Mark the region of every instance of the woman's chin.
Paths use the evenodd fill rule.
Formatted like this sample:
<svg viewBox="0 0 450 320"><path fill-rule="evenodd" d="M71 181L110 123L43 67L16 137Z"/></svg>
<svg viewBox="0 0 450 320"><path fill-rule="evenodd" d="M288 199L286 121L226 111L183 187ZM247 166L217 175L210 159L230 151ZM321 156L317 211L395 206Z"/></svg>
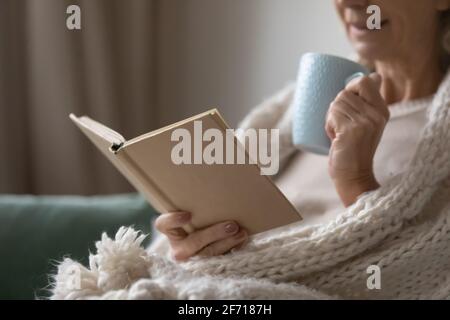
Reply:
<svg viewBox="0 0 450 320"><path fill-rule="evenodd" d="M361 59L368 61L374 61L383 59L387 54L385 48L379 45L372 43L356 43L358 44L353 44L353 47Z"/></svg>

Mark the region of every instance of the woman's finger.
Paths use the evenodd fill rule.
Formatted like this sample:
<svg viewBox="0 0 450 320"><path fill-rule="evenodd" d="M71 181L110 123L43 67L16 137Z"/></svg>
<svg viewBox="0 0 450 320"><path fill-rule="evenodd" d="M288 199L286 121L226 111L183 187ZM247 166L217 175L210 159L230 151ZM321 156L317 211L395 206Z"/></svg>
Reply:
<svg viewBox="0 0 450 320"><path fill-rule="evenodd" d="M348 91L349 90L345 90L341 92L340 92L335 100L340 101L344 101L348 106L352 108L354 113L359 114L363 113L362 107L362 103L365 103L361 98L352 92Z"/></svg>
<svg viewBox="0 0 450 320"><path fill-rule="evenodd" d="M354 108L348 102L344 100L335 100L331 105L328 115L328 117L332 117L336 115L340 114L345 118L350 121L356 121L359 117L360 115L358 111Z"/></svg>
<svg viewBox="0 0 450 320"><path fill-rule="evenodd" d="M356 94L366 101L369 105L377 106L386 105L380 93L381 80L381 76L377 74L371 74L371 75L356 79L352 81L346 86L346 90L350 91Z"/></svg>
<svg viewBox="0 0 450 320"><path fill-rule="evenodd" d="M327 115L326 124L325 129L327 134L332 142L336 137L336 133L341 131L341 128L349 123L354 121L351 116L345 112L344 107L343 109L344 102L340 101L333 102Z"/></svg>
<svg viewBox="0 0 450 320"><path fill-rule="evenodd" d="M376 86L377 91L380 91L381 89L382 82L382 78L380 74L375 72L371 73L368 77L372 79Z"/></svg>
<svg viewBox="0 0 450 320"><path fill-rule="evenodd" d="M161 215L156 219L155 224L156 229L167 236L171 240L179 240L187 237L187 233L181 228L190 222L191 214L186 212L175 212L173 213L166 213Z"/></svg>
<svg viewBox="0 0 450 320"><path fill-rule="evenodd" d="M386 120L382 112L378 109L368 104L355 94L349 91L343 91L338 95L338 99L346 102L348 106L352 108L354 112L358 114L358 119L360 120L366 118L376 125L385 124Z"/></svg>
<svg viewBox="0 0 450 320"><path fill-rule="evenodd" d="M387 122L390 118L390 113L389 108L385 100L382 96L380 92L382 84L382 78L380 74L376 73L372 73L369 77L372 79L375 84L375 92L377 104L373 105L377 111L381 112L381 114Z"/></svg>
<svg viewBox="0 0 450 320"><path fill-rule="evenodd" d="M189 258L195 255L210 244L233 236L239 232L239 226L236 222L230 221L217 224L207 228L200 230L188 235L184 240L180 242L174 250L173 255L176 260L184 260Z"/></svg>
<svg viewBox="0 0 450 320"><path fill-rule="evenodd" d="M204 257L210 257L215 256L222 255L228 252L234 248L240 245L247 240L248 235L245 230L240 230L238 233L231 237L225 238L227 239L217 241L207 246L200 251L197 255Z"/></svg>

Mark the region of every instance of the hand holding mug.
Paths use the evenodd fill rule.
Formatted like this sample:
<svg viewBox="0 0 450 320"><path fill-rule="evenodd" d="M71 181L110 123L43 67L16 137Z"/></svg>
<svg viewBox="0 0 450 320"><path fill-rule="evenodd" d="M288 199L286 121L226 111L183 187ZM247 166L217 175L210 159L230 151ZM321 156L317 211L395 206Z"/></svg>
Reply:
<svg viewBox="0 0 450 320"><path fill-rule="evenodd" d="M311 152L322 155L328 155L330 150L330 141L324 128L327 113L331 103L336 97L339 92L343 90L348 82L352 79L360 77L369 74L369 71L363 66L353 61L339 57L324 54L314 53L307 53L302 56L298 75L297 86L294 102L293 141L296 146L304 151Z"/></svg>
<svg viewBox="0 0 450 320"><path fill-rule="evenodd" d="M331 104L326 119L326 132L332 143L329 158L329 173L344 204L348 206L354 203L359 195L365 192L377 189L379 185L375 178L373 171L373 160L390 114L386 103L380 93L381 79L380 75L374 73L368 76L352 80Z"/></svg>

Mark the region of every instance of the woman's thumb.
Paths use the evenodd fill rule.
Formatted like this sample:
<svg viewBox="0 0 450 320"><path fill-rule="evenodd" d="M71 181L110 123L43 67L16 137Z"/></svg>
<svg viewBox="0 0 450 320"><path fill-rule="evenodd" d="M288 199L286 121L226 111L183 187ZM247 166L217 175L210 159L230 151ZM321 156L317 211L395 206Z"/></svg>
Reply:
<svg viewBox="0 0 450 320"><path fill-rule="evenodd" d="M378 73L374 72L375 73L371 73L369 76L375 83L376 84L378 89L381 89L382 80L382 76Z"/></svg>

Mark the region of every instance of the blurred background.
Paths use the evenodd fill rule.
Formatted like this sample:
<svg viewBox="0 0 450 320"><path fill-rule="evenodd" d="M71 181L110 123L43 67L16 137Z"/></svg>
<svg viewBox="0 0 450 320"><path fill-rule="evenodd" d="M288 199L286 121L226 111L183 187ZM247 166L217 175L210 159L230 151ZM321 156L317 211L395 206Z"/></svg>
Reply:
<svg viewBox="0 0 450 320"><path fill-rule="evenodd" d="M0 0L0 193L47 195L74 194L82 195L111 194L133 191L132 187L122 177L68 120L69 113L88 115L130 138L214 107L218 107L231 126L236 126L250 109L295 79L299 59L303 52L314 51L346 56L351 53L342 29L335 14L332 0L60 0ZM80 5L81 9L82 30L69 31L66 27L66 8L72 4Z"/></svg>

